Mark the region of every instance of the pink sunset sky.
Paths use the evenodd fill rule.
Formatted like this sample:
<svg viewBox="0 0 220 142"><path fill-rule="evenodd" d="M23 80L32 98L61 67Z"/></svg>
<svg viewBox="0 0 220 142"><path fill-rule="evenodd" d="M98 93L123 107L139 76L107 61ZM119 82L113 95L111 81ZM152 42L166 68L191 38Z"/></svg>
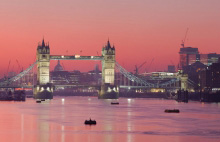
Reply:
<svg viewBox="0 0 220 142"><path fill-rule="evenodd" d="M185 45L199 48L200 53L208 53L213 52L220 53L220 0L0 0L0 59L0 77L7 73L9 61L12 60L8 71L14 71L18 72L18 65L16 59L24 69L34 62L36 58L36 49L38 44L44 37L45 41L50 43L51 55L64 54L72 55L79 54L82 49L81 55L97 55L97 50L101 55L101 50L109 38L110 42L115 45L116 51L116 60L126 69L133 72L135 64L139 65L145 61L148 62L143 66L142 71L163 71L167 69L167 65L173 62L176 66L180 60L178 54L181 42L184 38L187 27L189 30ZM76 70L85 71L92 70L95 64L101 61L61 61L64 65L66 70ZM56 61L51 61L51 69L53 70ZM149 66L153 58L154 60L151 66Z"/></svg>

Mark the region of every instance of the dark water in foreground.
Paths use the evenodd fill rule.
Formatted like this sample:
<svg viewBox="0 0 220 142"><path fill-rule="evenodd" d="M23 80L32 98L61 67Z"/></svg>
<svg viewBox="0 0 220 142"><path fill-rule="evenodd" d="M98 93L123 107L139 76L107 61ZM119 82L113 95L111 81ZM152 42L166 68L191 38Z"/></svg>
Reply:
<svg viewBox="0 0 220 142"><path fill-rule="evenodd" d="M146 99L133 99L119 98L120 105L111 105L111 100L99 100L94 97L55 97L52 101L39 104L35 103L35 100L29 99L25 102L0 102L0 141L4 142L77 142L136 142L150 141L185 142L203 142L212 141L210 142L220 141L220 104L208 104L197 102L189 102L188 104L178 103L172 100ZM97 126L84 126L84 120L90 118L97 120ZM166 108L176 108L180 109L180 114L163 113Z"/></svg>

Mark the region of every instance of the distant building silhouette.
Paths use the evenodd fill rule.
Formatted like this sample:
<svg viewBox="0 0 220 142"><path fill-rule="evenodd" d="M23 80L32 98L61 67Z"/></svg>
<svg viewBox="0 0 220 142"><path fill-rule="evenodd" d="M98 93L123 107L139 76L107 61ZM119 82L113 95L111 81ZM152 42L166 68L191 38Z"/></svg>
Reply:
<svg viewBox="0 0 220 142"><path fill-rule="evenodd" d="M180 57L179 64L179 69L181 69L186 70L187 66L191 65L197 62L200 62L205 65L208 66L212 65L213 63L217 63L220 56L220 54L215 53L201 54L199 52L198 48L188 47L182 47L181 49L180 47L180 51L179 53Z"/></svg>
<svg viewBox="0 0 220 142"><path fill-rule="evenodd" d="M220 91L220 62L216 63L214 63L205 69L202 70L199 75L200 87L201 91L214 92Z"/></svg>
<svg viewBox="0 0 220 142"><path fill-rule="evenodd" d="M54 69L54 71L63 71L63 68L60 64L60 60L58 60L58 62Z"/></svg>
<svg viewBox="0 0 220 142"><path fill-rule="evenodd" d="M191 64L191 60L193 60L189 57L193 57L189 55L194 55L195 57L194 61L195 60L196 62L196 56L200 54L199 53L198 48L186 47L182 47L184 48L180 48L180 52L179 53L180 57L180 61L179 65L180 69L182 69L186 66L190 65Z"/></svg>
<svg viewBox="0 0 220 142"><path fill-rule="evenodd" d="M175 65L168 65L168 72L174 73L175 71L176 73L175 66Z"/></svg>
<svg viewBox="0 0 220 142"><path fill-rule="evenodd" d="M51 77L51 82L55 85L91 85L96 85L101 84L101 74L102 74L97 65L96 65L94 70L88 72L82 73L79 71L78 70L68 71L63 70L63 67L61 65L59 59L57 63L57 64L54 68L54 70L50 73ZM57 89L59 89L58 87Z"/></svg>

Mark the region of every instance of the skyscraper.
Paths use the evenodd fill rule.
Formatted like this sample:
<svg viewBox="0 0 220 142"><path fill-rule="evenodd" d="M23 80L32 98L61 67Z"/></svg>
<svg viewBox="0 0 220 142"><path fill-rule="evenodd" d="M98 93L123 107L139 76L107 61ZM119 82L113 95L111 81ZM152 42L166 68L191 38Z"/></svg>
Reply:
<svg viewBox="0 0 220 142"><path fill-rule="evenodd" d="M179 65L180 69L181 69L186 66L192 64L190 63L194 63L194 61L192 60L197 60L197 57L199 54L198 48L186 47L182 47L184 48L180 48L180 53L179 51L180 57L180 61Z"/></svg>

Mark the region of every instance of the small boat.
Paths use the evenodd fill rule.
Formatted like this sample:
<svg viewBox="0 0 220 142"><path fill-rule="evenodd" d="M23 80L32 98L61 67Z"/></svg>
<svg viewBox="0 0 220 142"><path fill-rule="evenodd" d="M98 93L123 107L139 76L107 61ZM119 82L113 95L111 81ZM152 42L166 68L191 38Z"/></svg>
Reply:
<svg viewBox="0 0 220 142"><path fill-rule="evenodd" d="M179 109L167 109L163 112L170 113L179 113L180 112Z"/></svg>
<svg viewBox="0 0 220 142"><path fill-rule="evenodd" d="M41 101L39 100L37 100L36 103L41 103Z"/></svg>
<svg viewBox="0 0 220 142"><path fill-rule="evenodd" d="M118 102L111 102L112 105L118 105L120 103Z"/></svg>
<svg viewBox="0 0 220 142"><path fill-rule="evenodd" d="M96 121L95 120L91 120L91 117L90 120L85 120L84 124L87 125L96 125Z"/></svg>

